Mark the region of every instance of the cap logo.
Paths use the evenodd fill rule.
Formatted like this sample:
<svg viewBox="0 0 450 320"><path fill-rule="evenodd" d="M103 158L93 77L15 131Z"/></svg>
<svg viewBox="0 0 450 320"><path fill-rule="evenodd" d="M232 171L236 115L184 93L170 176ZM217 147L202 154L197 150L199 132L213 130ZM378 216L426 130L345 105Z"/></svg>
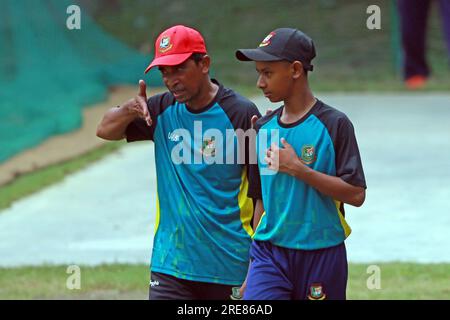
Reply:
<svg viewBox="0 0 450 320"><path fill-rule="evenodd" d="M259 47L262 47L270 45L271 41L270 42L271 38L276 34L273 32L270 33L270 34L266 36L260 44Z"/></svg>
<svg viewBox="0 0 450 320"><path fill-rule="evenodd" d="M170 42L170 36L165 36L161 38L159 46L159 52L164 53L168 51L172 48L173 45Z"/></svg>

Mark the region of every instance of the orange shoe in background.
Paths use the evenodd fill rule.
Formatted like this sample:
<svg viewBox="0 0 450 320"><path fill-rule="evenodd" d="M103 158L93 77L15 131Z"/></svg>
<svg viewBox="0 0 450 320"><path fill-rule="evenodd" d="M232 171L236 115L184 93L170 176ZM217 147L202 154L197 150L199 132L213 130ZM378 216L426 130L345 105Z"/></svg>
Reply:
<svg viewBox="0 0 450 320"><path fill-rule="evenodd" d="M411 90L415 90L420 89L424 87L427 81L427 77L422 75L416 75L410 77L405 80L405 84L407 88Z"/></svg>

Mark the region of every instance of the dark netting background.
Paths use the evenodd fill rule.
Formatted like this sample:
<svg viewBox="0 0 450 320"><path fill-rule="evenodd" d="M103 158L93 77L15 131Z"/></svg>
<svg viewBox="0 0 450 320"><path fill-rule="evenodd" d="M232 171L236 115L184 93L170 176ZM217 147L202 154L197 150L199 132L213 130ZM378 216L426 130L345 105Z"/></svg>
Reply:
<svg viewBox="0 0 450 320"><path fill-rule="evenodd" d="M82 123L82 108L90 104L104 100L107 96L109 86L124 84L137 84L150 58L127 46L105 32L90 18L88 13L81 9L81 30L69 30L66 25L68 7L78 1L54 0L0 0L0 163L14 155L43 141L50 136L67 132L79 128ZM159 76L150 76L145 78L149 86L161 85Z"/></svg>

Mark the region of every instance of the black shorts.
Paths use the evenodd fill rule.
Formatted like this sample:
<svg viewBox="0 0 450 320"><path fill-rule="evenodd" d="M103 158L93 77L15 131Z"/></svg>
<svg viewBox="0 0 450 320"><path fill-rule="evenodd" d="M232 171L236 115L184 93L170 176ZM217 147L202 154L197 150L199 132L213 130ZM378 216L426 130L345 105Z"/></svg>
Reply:
<svg viewBox="0 0 450 320"><path fill-rule="evenodd" d="M232 293L232 285L228 285L213 283L202 282L180 279L173 276L157 272L151 272L150 277L149 296L149 300L230 300L230 296Z"/></svg>

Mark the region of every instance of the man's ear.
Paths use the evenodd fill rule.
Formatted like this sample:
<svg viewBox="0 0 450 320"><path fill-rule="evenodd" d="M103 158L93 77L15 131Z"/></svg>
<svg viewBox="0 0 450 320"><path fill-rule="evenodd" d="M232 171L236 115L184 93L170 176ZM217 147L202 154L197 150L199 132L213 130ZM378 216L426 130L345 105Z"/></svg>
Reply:
<svg viewBox="0 0 450 320"><path fill-rule="evenodd" d="M209 72L210 65L211 61L210 57L208 55L204 55L201 61L200 62L201 67L202 71L204 74L208 74Z"/></svg>
<svg viewBox="0 0 450 320"><path fill-rule="evenodd" d="M298 79L303 76L304 76L305 72L302 63L299 61L293 61L291 65L292 71L292 75L294 79Z"/></svg>

